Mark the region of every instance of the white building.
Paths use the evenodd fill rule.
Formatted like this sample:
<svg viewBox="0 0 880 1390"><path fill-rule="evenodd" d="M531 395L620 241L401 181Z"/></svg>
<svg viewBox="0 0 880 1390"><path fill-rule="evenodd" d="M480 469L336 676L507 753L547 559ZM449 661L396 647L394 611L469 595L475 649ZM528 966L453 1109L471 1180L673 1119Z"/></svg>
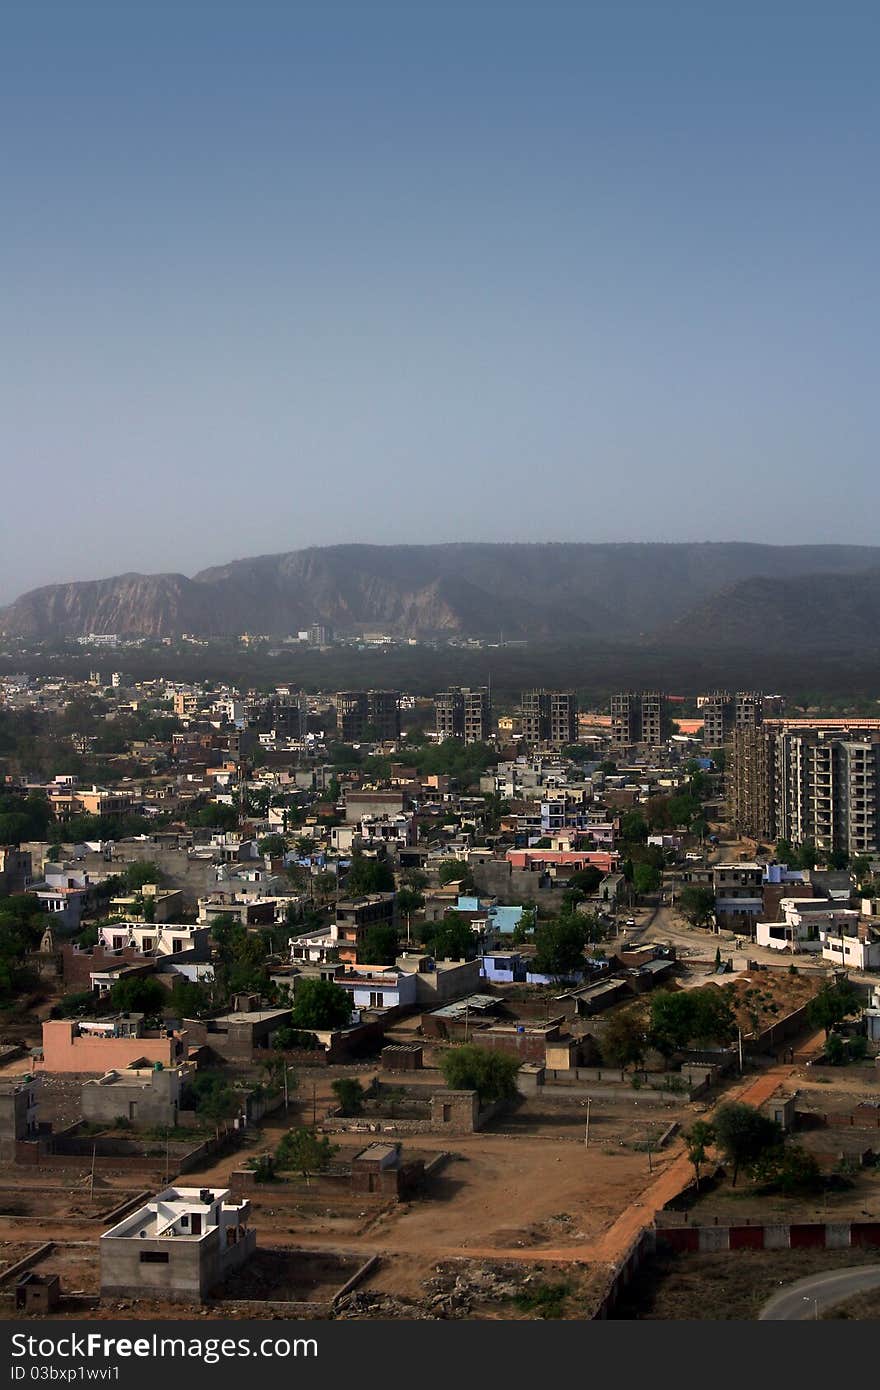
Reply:
<svg viewBox="0 0 880 1390"><path fill-rule="evenodd" d="M99 1237L102 1297L152 1297L168 1300L203 1301L228 1275L254 1254L257 1234L246 1225L251 1211L249 1201L231 1201L228 1189L169 1187Z"/></svg>

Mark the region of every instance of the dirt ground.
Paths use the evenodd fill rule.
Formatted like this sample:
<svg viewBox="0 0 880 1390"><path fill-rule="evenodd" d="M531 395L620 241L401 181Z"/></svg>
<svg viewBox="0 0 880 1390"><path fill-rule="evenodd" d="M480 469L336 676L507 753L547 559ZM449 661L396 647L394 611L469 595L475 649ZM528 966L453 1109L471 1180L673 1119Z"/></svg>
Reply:
<svg viewBox="0 0 880 1390"><path fill-rule="evenodd" d="M751 1320L756 1318L761 1307L782 1285L817 1272L845 1268L855 1263L865 1264L880 1260L880 1251L866 1248L857 1250L798 1250L793 1258L791 1251L743 1251L712 1254L674 1254L658 1252L654 1258L645 1264L628 1286L614 1314L615 1320L639 1319L656 1320Z"/></svg>
<svg viewBox="0 0 880 1390"><path fill-rule="evenodd" d="M224 1300L257 1300L329 1302L363 1263L363 1258L313 1251L307 1253L271 1248L258 1248L254 1256L244 1267L232 1274L215 1296Z"/></svg>
<svg viewBox="0 0 880 1390"><path fill-rule="evenodd" d="M753 971L750 975L737 978L728 987L731 993L731 1001L738 1024L744 1033L760 1032L808 1002L818 991L821 982L816 975L792 974L787 970L768 970Z"/></svg>

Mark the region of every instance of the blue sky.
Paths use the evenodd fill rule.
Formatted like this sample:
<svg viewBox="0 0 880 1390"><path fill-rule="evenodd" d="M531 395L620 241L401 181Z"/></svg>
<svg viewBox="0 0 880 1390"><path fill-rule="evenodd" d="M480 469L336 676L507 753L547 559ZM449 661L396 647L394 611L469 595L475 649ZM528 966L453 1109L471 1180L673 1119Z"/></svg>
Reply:
<svg viewBox="0 0 880 1390"><path fill-rule="evenodd" d="M0 9L0 351L0 422L7 505L0 528L0 601L43 583L139 570L185 571L239 556L342 541L542 539L724 539L873 542L879 490L876 369L880 6L848 3L472 3L106 3L12 0Z"/></svg>

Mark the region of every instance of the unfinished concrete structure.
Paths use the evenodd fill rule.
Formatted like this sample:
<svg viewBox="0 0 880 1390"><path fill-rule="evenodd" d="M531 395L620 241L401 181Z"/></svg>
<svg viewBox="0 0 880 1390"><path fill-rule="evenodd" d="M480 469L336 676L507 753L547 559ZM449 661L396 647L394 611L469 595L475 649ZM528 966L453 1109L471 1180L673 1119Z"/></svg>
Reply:
<svg viewBox="0 0 880 1390"><path fill-rule="evenodd" d="M231 1201L228 1189L169 1187L100 1236L101 1297L150 1297L173 1301L203 1301L229 1274L247 1261L256 1249L256 1232L247 1226L251 1206L247 1200Z"/></svg>
<svg viewBox="0 0 880 1390"><path fill-rule="evenodd" d="M0 1079L0 1158L4 1161L14 1161L16 1142L34 1138L37 1133L37 1100L38 1078L29 1074Z"/></svg>
<svg viewBox="0 0 880 1390"><path fill-rule="evenodd" d="M188 1064L166 1068L157 1063L148 1068L136 1067L110 1071L101 1077L83 1083L81 1098L83 1120L109 1125L121 1118L135 1125L173 1126L177 1124L182 1092L195 1072L195 1066Z"/></svg>

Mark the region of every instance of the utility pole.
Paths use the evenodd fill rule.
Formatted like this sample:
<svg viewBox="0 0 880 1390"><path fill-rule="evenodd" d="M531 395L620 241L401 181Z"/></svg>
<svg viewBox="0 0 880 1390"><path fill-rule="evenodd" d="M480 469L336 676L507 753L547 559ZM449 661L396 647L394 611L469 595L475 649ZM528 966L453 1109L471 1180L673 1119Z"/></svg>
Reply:
<svg viewBox="0 0 880 1390"><path fill-rule="evenodd" d="M312 1097L313 1101L313 1128L317 1127L316 1126L316 1084L314 1081L312 1087L313 1095Z"/></svg>
<svg viewBox="0 0 880 1390"><path fill-rule="evenodd" d="M586 1102L586 1113L585 1136L585 1147L588 1147L589 1143L590 1124L591 1102L591 1098L588 1098Z"/></svg>
<svg viewBox="0 0 880 1390"><path fill-rule="evenodd" d="M739 1068L740 1075L743 1073L743 1040L741 1028L738 1027L737 1034L738 1032L738 1046Z"/></svg>
<svg viewBox="0 0 880 1390"><path fill-rule="evenodd" d="M93 1143L93 1147L91 1167L90 1178L90 1201L93 1199L96 1155L96 1143Z"/></svg>
<svg viewBox="0 0 880 1390"><path fill-rule="evenodd" d="M652 1147L649 1141L648 1148L648 1152L649 1172L653 1174L652 1151Z"/></svg>
<svg viewBox="0 0 880 1390"><path fill-rule="evenodd" d="M288 1068L285 1062L283 1070L284 1095L285 1113L287 1113L289 1106L288 1077Z"/></svg>

